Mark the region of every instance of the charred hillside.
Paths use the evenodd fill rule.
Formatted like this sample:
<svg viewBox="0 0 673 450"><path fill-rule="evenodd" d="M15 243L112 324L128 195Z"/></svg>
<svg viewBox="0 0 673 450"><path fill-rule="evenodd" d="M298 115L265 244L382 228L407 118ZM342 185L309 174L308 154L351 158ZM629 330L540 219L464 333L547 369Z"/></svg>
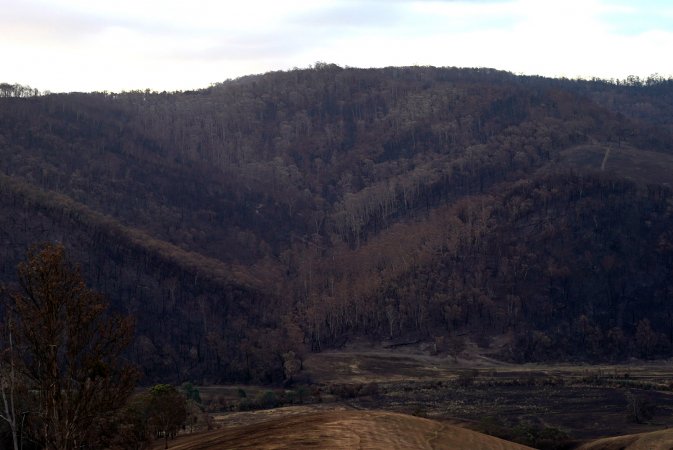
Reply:
<svg viewBox="0 0 673 450"><path fill-rule="evenodd" d="M59 240L81 264L92 286L104 293L116 308L137 316L137 334L132 357L144 367L148 379L282 380L284 357L337 344L352 333L387 339L411 334L438 341L457 332L512 333L516 338L508 357L522 360L541 359L650 357L670 355L673 332L670 307L672 254L670 178L673 152L673 84L657 78L616 83L521 77L489 69L414 68L348 69L319 63L314 69L272 73L223 82L199 91L71 94L0 98L0 232L3 281L12 284L15 265L32 243Z"/></svg>

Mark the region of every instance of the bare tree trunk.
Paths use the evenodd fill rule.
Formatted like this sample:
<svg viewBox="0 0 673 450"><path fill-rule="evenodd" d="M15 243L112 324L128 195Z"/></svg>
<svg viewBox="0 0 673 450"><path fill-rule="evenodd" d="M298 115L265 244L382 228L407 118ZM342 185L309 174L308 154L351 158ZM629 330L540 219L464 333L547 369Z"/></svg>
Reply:
<svg viewBox="0 0 673 450"><path fill-rule="evenodd" d="M17 427L17 420L15 403L16 374L14 361L13 338L11 330L11 319L8 324L8 332L9 348L7 349L9 353L9 374L4 374L0 373L0 390L2 394L3 406L4 410L0 417L7 422L10 428L12 436L14 450L19 450L19 439Z"/></svg>

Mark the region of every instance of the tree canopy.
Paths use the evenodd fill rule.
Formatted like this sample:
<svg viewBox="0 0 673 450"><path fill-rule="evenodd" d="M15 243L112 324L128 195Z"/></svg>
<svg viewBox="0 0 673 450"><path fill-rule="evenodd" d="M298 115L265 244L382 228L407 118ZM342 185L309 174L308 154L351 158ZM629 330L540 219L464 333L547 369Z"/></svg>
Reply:
<svg viewBox="0 0 673 450"><path fill-rule="evenodd" d="M0 97L0 280L15 282L14 268L31 242L62 241L92 288L106 295L114 309L137 316L136 334L129 354L152 382L291 381L304 353L339 345L355 333L375 339L397 339L412 335L447 348L457 334L486 338L495 332L514 335L510 358L525 360L579 358L588 360L670 356L673 339L671 327L671 194L673 167L673 82L658 78L617 83L518 76L493 70L420 67L353 69L318 63L315 68L251 76L212 85L205 89L179 93L137 92Z"/></svg>
<svg viewBox="0 0 673 450"><path fill-rule="evenodd" d="M11 293L6 300L5 318L12 317L12 335L16 341L11 351L16 352L17 368L23 373L28 396L33 397L34 408L27 416L27 433L31 439L47 449L101 448L116 414L131 394L138 374L122 355L133 337L133 324L130 318L107 313L107 304L99 293L87 288L79 270L67 261L63 245L45 245L31 250L26 261L18 265L18 277L21 290Z"/></svg>

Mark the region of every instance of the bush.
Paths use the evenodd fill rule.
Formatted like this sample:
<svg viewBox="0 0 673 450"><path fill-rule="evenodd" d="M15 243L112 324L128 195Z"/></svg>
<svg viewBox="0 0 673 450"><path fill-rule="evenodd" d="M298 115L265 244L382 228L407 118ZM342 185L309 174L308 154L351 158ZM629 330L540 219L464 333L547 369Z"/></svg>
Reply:
<svg viewBox="0 0 673 450"><path fill-rule="evenodd" d="M522 423L515 427L512 431L513 432L512 441L533 447L542 450L560 450L566 448L570 444L570 438L566 433L556 428L550 427L540 428L534 425L527 423Z"/></svg>
<svg viewBox="0 0 673 450"><path fill-rule="evenodd" d="M200 395L200 391L190 382L186 382L181 385L181 389L186 398L195 402L201 404L202 401Z"/></svg>
<svg viewBox="0 0 673 450"><path fill-rule="evenodd" d="M427 418L427 414L426 409L419 405L414 408L414 409L411 413L411 415L418 417Z"/></svg>
<svg viewBox="0 0 673 450"><path fill-rule="evenodd" d="M362 384L332 384L329 388L329 393L339 398L344 399L351 399L357 397L359 392L362 388Z"/></svg>
<svg viewBox="0 0 673 450"><path fill-rule="evenodd" d="M556 428L547 427L540 430L537 436L535 447L541 450L561 450L569 447L571 441L568 434Z"/></svg>
<svg viewBox="0 0 673 450"><path fill-rule="evenodd" d="M272 408L277 407L279 403L277 395L272 391L268 391L264 392L260 392L255 399L255 403L258 407L263 408Z"/></svg>
<svg viewBox="0 0 673 450"><path fill-rule="evenodd" d="M472 386L479 373L479 371L475 369L470 370L466 370L460 372L456 381L459 386L466 387Z"/></svg>
<svg viewBox="0 0 673 450"><path fill-rule="evenodd" d="M358 393L359 396L366 396L377 397L379 394L379 387L377 383L375 382L371 382L366 384L361 387Z"/></svg>
<svg viewBox="0 0 673 450"><path fill-rule="evenodd" d="M482 418L477 426L477 431L480 431L482 433L494 436L503 438L508 435L508 429L503 422L499 418L491 416L487 416Z"/></svg>
<svg viewBox="0 0 673 450"><path fill-rule="evenodd" d="M298 402L299 404L303 404L305 400L305 399L309 393L307 387L303 385L296 387L297 398L298 396Z"/></svg>
<svg viewBox="0 0 673 450"><path fill-rule="evenodd" d="M626 411L628 420L635 423L645 423L653 418L654 407L649 400L637 397L632 392L627 392L625 395L627 402L627 407Z"/></svg>
<svg viewBox="0 0 673 450"><path fill-rule="evenodd" d="M287 389L277 393L277 406L281 406L289 404L294 404L295 402L295 398L296 396L294 391L292 390Z"/></svg>
<svg viewBox="0 0 673 450"><path fill-rule="evenodd" d="M477 427L477 431L507 440L542 450L560 450L568 448L572 442L568 434L556 428L550 427L540 427L527 422L521 422L515 425L507 423L496 417L484 417Z"/></svg>
<svg viewBox="0 0 673 450"><path fill-rule="evenodd" d="M249 411L255 409L256 405L247 398L241 399L238 405L238 410L241 411Z"/></svg>

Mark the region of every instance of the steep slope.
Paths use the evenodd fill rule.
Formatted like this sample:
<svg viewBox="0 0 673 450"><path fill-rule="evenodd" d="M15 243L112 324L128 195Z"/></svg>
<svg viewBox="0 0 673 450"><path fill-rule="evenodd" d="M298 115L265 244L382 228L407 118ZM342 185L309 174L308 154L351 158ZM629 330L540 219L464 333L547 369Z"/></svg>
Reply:
<svg viewBox="0 0 673 450"><path fill-rule="evenodd" d="M671 112L660 99L671 95L670 81L623 85L526 77L485 69L428 68L345 69L323 63L312 69L272 73L226 81L198 91L171 93L150 92L67 94L0 99L0 194L3 280L11 284L15 265L32 242L63 241L83 265L90 282L109 297L115 308L137 315L139 328L133 357L144 366L149 380L162 376L174 379L280 381L284 376L284 356L336 344L353 332L388 338L413 333L432 340L455 332L510 327L522 337L512 358L657 356L669 353L673 336L664 301L670 290L670 192L647 183L666 183L673 144ZM620 350L612 354L588 351L581 337L558 346L562 353L524 350L529 339L556 342L581 320L604 339L611 329ZM613 149L602 178L567 174L595 172L601 149ZM613 180L629 176L635 185Z"/></svg>
<svg viewBox="0 0 673 450"><path fill-rule="evenodd" d="M518 339L505 356L522 361L569 358L591 360L619 359L628 355L647 357L668 355L671 347L670 306L667 300L673 288L671 280L672 262L671 231L673 223L671 191L656 185L644 190L630 182L592 176L559 175L536 178L504 186L496 193L469 197L434 211L422 222L395 224L357 251L343 251L357 256L353 268L344 263L349 255L315 268L317 278L332 278L334 295L322 299L320 321L329 327L321 336L335 341L350 329L387 338L412 335L433 339L440 348L448 344L449 335L469 332L481 337L512 331Z"/></svg>
<svg viewBox="0 0 673 450"><path fill-rule="evenodd" d="M37 190L19 181L0 174L0 255L2 280L12 280L15 275L15 262L23 258L27 249L35 243L56 241L68 244L70 257L79 262L88 276L90 285L113 299L113 307L133 315L136 320L136 339L130 355L144 370L145 380L164 379L179 380L190 376L215 381L231 377L242 377L243 368L236 365L243 351L237 342L253 324L263 330L275 322L267 314L267 308L273 309L273 299L263 292L261 280L255 279L236 267L151 237L146 232L123 225L113 218L96 212L60 194Z"/></svg>

